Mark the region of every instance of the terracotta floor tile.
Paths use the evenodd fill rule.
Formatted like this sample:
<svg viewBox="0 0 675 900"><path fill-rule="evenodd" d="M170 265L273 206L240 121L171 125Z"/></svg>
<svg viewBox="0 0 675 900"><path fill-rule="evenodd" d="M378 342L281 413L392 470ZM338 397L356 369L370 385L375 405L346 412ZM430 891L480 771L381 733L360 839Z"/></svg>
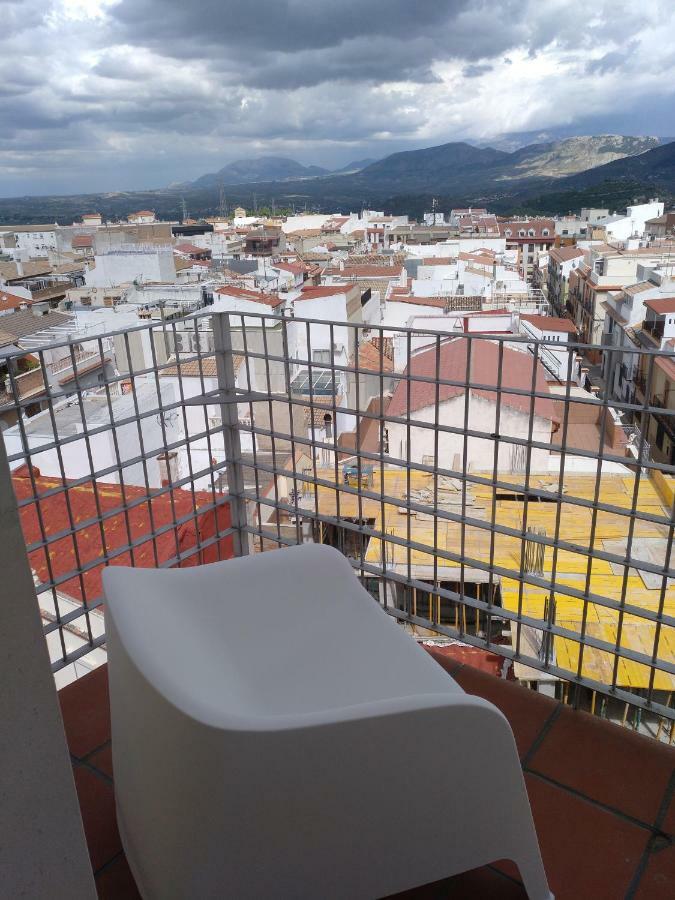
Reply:
<svg viewBox="0 0 675 900"><path fill-rule="evenodd" d="M519 685L477 670L465 665L452 676L468 693L478 695L494 703L505 715L510 722L521 758L525 755L540 732L544 724L556 707L556 702L551 699Z"/></svg>
<svg viewBox="0 0 675 900"><path fill-rule="evenodd" d="M672 796L664 818L661 824L661 829L675 838L675 791Z"/></svg>
<svg viewBox="0 0 675 900"><path fill-rule="evenodd" d="M675 847L672 842L649 854L647 866L638 884L633 900L671 900L675 895Z"/></svg>
<svg viewBox="0 0 675 900"><path fill-rule="evenodd" d="M523 888L489 867L483 867L445 880L394 895L397 900L527 900L527 896Z"/></svg>
<svg viewBox="0 0 675 900"><path fill-rule="evenodd" d="M58 692L68 744L71 753L80 758L110 740L110 726L107 665L103 665Z"/></svg>
<svg viewBox="0 0 675 900"><path fill-rule="evenodd" d="M450 674L454 674L462 665L462 662L444 653L438 648L431 646L422 645L422 646L436 662Z"/></svg>
<svg viewBox="0 0 675 900"><path fill-rule="evenodd" d="M99 900L141 900L141 896L136 886L133 876L125 858L122 854L96 878L96 885Z"/></svg>
<svg viewBox="0 0 675 900"><path fill-rule="evenodd" d="M615 900L623 898L639 863L649 835L646 830L544 781L536 776L527 774L526 781L549 885L557 900L579 900L586 897L595 900Z"/></svg>
<svg viewBox="0 0 675 900"><path fill-rule="evenodd" d="M94 766L106 775L111 778L113 777L112 760L112 747L110 742L108 744L87 759L88 764Z"/></svg>
<svg viewBox="0 0 675 900"><path fill-rule="evenodd" d="M93 870L95 872L120 852L122 848L116 823L114 793L112 787L84 766L78 766L73 769L85 833Z"/></svg>
<svg viewBox="0 0 675 900"><path fill-rule="evenodd" d="M618 809L650 825L654 822L670 777L675 768L675 750L629 730L582 712L565 707L528 763L528 767L573 788L598 801Z"/></svg>

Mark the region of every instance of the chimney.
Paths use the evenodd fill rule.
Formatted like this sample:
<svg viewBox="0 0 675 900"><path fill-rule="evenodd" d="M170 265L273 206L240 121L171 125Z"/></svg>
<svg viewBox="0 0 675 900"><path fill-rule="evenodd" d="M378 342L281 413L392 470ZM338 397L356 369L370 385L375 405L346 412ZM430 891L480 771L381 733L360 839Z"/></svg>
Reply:
<svg viewBox="0 0 675 900"><path fill-rule="evenodd" d="M17 258L15 261L16 268L17 272L17 277L23 277L24 273L23 264L21 260Z"/></svg>

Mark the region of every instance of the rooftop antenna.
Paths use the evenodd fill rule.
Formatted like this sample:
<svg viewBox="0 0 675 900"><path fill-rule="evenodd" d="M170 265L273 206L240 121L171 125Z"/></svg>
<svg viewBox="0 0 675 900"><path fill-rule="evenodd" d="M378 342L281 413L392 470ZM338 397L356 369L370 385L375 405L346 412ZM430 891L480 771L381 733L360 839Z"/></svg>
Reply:
<svg viewBox="0 0 675 900"><path fill-rule="evenodd" d="M226 216L227 207L225 194L224 193L224 186L221 180L219 186L219 216L222 218Z"/></svg>
<svg viewBox="0 0 675 900"><path fill-rule="evenodd" d="M256 215L258 210L257 201L257 196L254 192L253 196L253 200L254 212Z"/></svg>
<svg viewBox="0 0 675 900"><path fill-rule="evenodd" d="M186 202L184 196L182 196L181 199L182 221L185 223L188 217Z"/></svg>

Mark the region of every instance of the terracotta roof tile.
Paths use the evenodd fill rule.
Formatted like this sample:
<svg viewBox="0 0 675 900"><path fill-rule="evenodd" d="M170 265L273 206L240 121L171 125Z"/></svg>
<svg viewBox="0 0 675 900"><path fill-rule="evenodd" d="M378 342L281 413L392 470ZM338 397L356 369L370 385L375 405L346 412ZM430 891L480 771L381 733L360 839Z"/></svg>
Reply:
<svg viewBox="0 0 675 900"><path fill-rule="evenodd" d="M66 489L40 500L41 513L48 537L67 530L70 524L66 496L76 523L98 518L97 499L103 514L120 508L120 512L104 520L105 543L108 553L125 546L129 542L126 524L128 518L132 540L145 539L134 551L134 566L155 568L154 545L161 564L176 555L176 537L181 551L197 547L197 532L201 541L214 534L214 511L197 514L197 526L194 520L152 538L152 522L158 530L174 521L173 516L183 516L214 501L209 491L196 491L194 501L191 491L179 489L157 496L143 487L96 482L96 493L92 484L72 486L58 478L41 476L39 470L33 469L38 496L58 488ZM103 553L100 528L94 524L77 531L74 540L69 536L53 540L48 549L53 576L59 578L77 570L75 545L82 565L99 560ZM78 600L84 599L82 585L87 599L92 600L101 595L101 577L104 566L102 562L82 574L82 581L76 576L60 585L59 590ZM26 544L31 545L42 540L35 502L21 507L20 516ZM13 472L12 479L18 501L33 499L34 495L28 468L24 465ZM29 553L30 564L42 582L50 580L45 549L40 548ZM229 506L217 510L220 529L229 527ZM131 565L130 554L126 552L116 557L112 565ZM127 510L126 517L121 508L142 498L148 501ZM203 561L214 561L218 558L216 550L212 558ZM197 554L191 558L196 565L200 558ZM223 539L223 548L229 539Z"/></svg>
<svg viewBox="0 0 675 900"><path fill-rule="evenodd" d="M481 339L472 341L469 379L469 387L474 395L495 402L496 392L477 388L473 384L497 385L499 358L499 348L497 342ZM503 351L501 381L502 388L512 388L531 391L533 357L505 347ZM467 372L467 354L469 339L459 338L447 341L440 347L440 378L465 383ZM432 382L411 381L410 386L410 413L434 405L436 396L436 384ZM432 348L414 355L404 373L435 379L436 375L436 348ZM408 407L407 397L408 387L406 380L399 380L386 414L393 416L405 415ZM530 397L505 392L501 394L503 404L527 414L530 409ZM545 419L557 420L553 399L536 398L534 406L535 413ZM441 384L438 390L439 403L465 394L466 387ZM537 362L536 389L541 392L547 392L547 384L543 367Z"/></svg>
<svg viewBox="0 0 675 900"><path fill-rule="evenodd" d="M650 299L644 301L644 305L659 315L675 312L675 297L666 298Z"/></svg>
<svg viewBox="0 0 675 900"><path fill-rule="evenodd" d="M542 331L559 332L566 332L572 334L576 334L576 327L570 319L530 314L521 314L519 319L527 321Z"/></svg>

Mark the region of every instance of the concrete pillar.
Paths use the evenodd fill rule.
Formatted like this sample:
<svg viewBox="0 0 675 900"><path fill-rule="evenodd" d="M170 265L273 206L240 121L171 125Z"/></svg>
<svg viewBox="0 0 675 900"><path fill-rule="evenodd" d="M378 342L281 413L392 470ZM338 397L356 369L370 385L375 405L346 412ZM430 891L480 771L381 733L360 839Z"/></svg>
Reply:
<svg viewBox="0 0 675 900"><path fill-rule="evenodd" d="M58 701L11 481L4 443L0 437L0 571L3 577L0 592L0 830L0 896L7 897L93 900L96 894Z"/></svg>

